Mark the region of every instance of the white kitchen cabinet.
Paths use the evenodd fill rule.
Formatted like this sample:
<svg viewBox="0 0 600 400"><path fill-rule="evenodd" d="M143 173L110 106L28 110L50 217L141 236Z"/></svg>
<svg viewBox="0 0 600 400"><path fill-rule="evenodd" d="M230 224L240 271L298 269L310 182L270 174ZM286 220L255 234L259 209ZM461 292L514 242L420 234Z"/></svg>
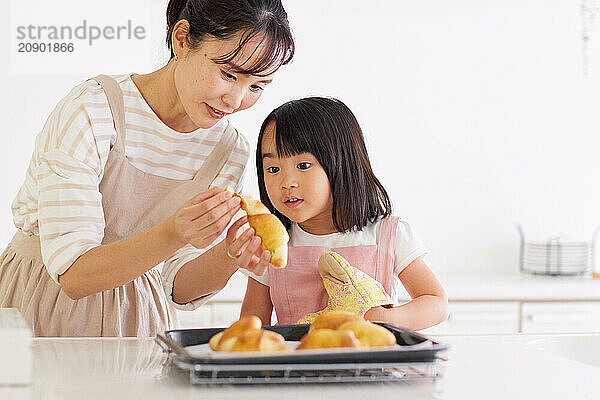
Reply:
<svg viewBox="0 0 600 400"><path fill-rule="evenodd" d="M600 333L600 302L576 302L523 302L521 313L522 333L570 333L575 332L580 333L589 332Z"/></svg>
<svg viewBox="0 0 600 400"><path fill-rule="evenodd" d="M425 334L504 334L517 333L519 326L519 302L451 302L449 304L449 316L448 320L436 326L420 331Z"/></svg>
<svg viewBox="0 0 600 400"><path fill-rule="evenodd" d="M581 302L577 301L530 302L506 301L491 302L487 301L449 301L449 316L448 320L436 326L420 331L425 334L434 335L453 334L451 335L480 334L548 333L579 333L600 332L600 302L596 301ZM231 301L210 302L193 311L178 311L179 329L185 329L228 326L239 318L241 301ZM276 322L275 314L272 323Z"/></svg>

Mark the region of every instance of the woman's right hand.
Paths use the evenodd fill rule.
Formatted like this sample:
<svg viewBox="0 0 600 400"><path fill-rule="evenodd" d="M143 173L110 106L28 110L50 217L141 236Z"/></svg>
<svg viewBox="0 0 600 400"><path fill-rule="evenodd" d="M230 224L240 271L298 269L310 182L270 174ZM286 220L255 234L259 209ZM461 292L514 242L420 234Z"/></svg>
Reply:
<svg viewBox="0 0 600 400"><path fill-rule="evenodd" d="M207 247L216 240L227 227L231 221L232 217L240 210L240 198L232 196L232 193L219 187L214 187L195 196L186 202L169 220L174 238L182 245L190 244L199 249Z"/></svg>

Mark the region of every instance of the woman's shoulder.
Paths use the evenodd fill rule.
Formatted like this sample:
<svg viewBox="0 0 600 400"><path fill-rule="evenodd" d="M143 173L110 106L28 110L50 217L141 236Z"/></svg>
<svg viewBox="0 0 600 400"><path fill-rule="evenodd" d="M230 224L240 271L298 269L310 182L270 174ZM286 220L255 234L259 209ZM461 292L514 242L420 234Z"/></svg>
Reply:
<svg viewBox="0 0 600 400"><path fill-rule="evenodd" d="M101 85L97 82L91 79L82 82L73 87L58 103L53 112L54 115L63 116L67 116L68 120L70 115L71 115L93 107L94 109L108 108L108 101L103 92Z"/></svg>
<svg viewBox="0 0 600 400"><path fill-rule="evenodd" d="M223 129L225 133L226 132L234 134L238 139L238 146L242 146L248 149L250 148L250 143L246 136L243 133L243 132L236 128L232 122L228 121L223 125Z"/></svg>
<svg viewBox="0 0 600 400"><path fill-rule="evenodd" d="M109 145L110 139L114 134L114 127L107 99L100 84L94 80L86 80L75 85L58 101L48 117L36 141L36 145L39 152L47 152L51 150L56 150L84 157L95 146L100 154ZM120 76L112 76L119 82ZM78 143L77 148L73 148L73 143Z"/></svg>
<svg viewBox="0 0 600 400"><path fill-rule="evenodd" d="M62 100L62 102L68 104L70 103L80 105L87 105L91 104L98 105L106 105L108 108L108 101L101 84L92 78L90 78L74 86ZM123 74L121 75L110 75L109 77L114 79L123 91L127 89L126 82L130 74Z"/></svg>
<svg viewBox="0 0 600 400"><path fill-rule="evenodd" d="M250 153L251 147L249 141L244 134L233 125L233 123L226 121L222 128L225 133L236 135L237 139L236 146L234 150L234 153L247 159L250 157Z"/></svg>

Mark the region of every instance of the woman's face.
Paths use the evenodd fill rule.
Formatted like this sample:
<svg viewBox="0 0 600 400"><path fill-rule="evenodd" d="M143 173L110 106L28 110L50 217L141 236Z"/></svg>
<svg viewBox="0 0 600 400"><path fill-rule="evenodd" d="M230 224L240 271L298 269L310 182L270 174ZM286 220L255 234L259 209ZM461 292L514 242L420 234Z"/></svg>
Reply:
<svg viewBox="0 0 600 400"><path fill-rule="evenodd" d="M261 147L264 181L268 196L275 208L282 214L292 221L300 224L303 229L311 233L320 234L335 232L332 220L332 213L333 201L330 183L326 173L314 155L310 153L303 153L287 157L278 157L275 140L275 125L272 121L266 127L262 138Z"/></svg>
<svg viewBox="0 0 600 400"><path fill-rule="evenodd" d="M277 66L272 67L273 72L265 76L256 76L237 73L233 71L234 65L216 63L212 60L229 53L236 48L240 38L239 35L227 40L207 39L202 42L199 48L190 51L188 47L183 40L178 48L174 42L174 51L178 58L174 66L174 84L181 103L187 115L197 127L206 129L213 126L226 115L249 108L259 99L263 90L272 80L272 76ZM247 43L233 61L237 65L252 65L253 61L263 50L260 44L260 38L255 38ZM176 38L177 31L173 34Z"/></svg>

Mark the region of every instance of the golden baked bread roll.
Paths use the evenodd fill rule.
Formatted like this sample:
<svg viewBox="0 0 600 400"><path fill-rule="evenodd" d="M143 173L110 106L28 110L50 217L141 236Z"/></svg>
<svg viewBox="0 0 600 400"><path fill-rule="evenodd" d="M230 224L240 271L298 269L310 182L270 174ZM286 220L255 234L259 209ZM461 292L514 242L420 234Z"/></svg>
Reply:
<svg viewBox="0 0 600 400"><path fill-rule="evenodd" d="M374 324L351 312L336 310L320 313L309 328L309 332L302 338L298 349L309 349L340 347L362 347L364 348L386 346L391 346L396 343L396 339L395 335L384 327Z"/></svg>
<svg viewBox="0 0 600 400"><path fill-rule="evenodd" d="M334 348L356 348L360 347L360 343L357 339L352 331L347 330L317 329L308 333L302 337L300 343L297 348L298 350L309 349Z"/></svg>
<svg viewBox="0 0 600 400"><path fill-rule="evenodd" d="M247 199L239 195L229 188L227 189L233 193L233 195L241 198L241 208L247 213L248 223L255 231L257 236L261 238L263 248L267 250L271 253L270 263L276 268L280 269L285 267L287 263L287 255L289 236L285 227L277 217L271 213L267 207L259 200Z"/></svg>
<svg viewBox="0 0 600 400"><path fill-rule="evenodd" d="M350 312L338 310L331 310L333 311L328 311L321 314L314 320L309 329L311 331L318 329L329 329L336 330L341 325L347 322L352 321L364 321L361 317L356 314Z"/></svg>
<svg viewBox="0 0 600 400"><path fill-rule="evenodd" d="M209 344L210 348L214 351L218 351L218 346L221 339L223 335L223 331L212 336L210 340L209 339Z"/></svg>
<svg viewBox="0 0 600 400"><path fill-rule="evenodd" d="M215 343L213 350L220 351L231 351L231 349L237 340L237 337L245 331L253 329L262 329L262 323L259 317L253 316L246 316L241 318L223 331L218 343Z"/></svg>
<svg viewBox="0 0 600 400"><path fill-rule="evenodd" d="M383 327L364 320L360 320L356 321L350 321L343 324L338 327L339 330L348 330L352 331L360 343L362 347L370 347L391 346L396 343L396 338L393 333Z"/></svg>
<svg viewBox="0 0 600 400"><path fill-rule="evenodd" d="M254 329L246 331L239 335L236 342L232 347L231 351L236 352L258 351L263 352L272 352L286 351L291 350L285 346L283 336L275 332L269 331L262 329L256 330Z"/></svg>
<svg viewBox="0 0 600 400"><path fill-rule="evenodd" d="M243 352L251 351L272 352L290 350L285 344L283 336L275 332L263 330L261 320L255 316L245 316L223 331L213 335L209 341L210 348L214 351Z"/></svg>

